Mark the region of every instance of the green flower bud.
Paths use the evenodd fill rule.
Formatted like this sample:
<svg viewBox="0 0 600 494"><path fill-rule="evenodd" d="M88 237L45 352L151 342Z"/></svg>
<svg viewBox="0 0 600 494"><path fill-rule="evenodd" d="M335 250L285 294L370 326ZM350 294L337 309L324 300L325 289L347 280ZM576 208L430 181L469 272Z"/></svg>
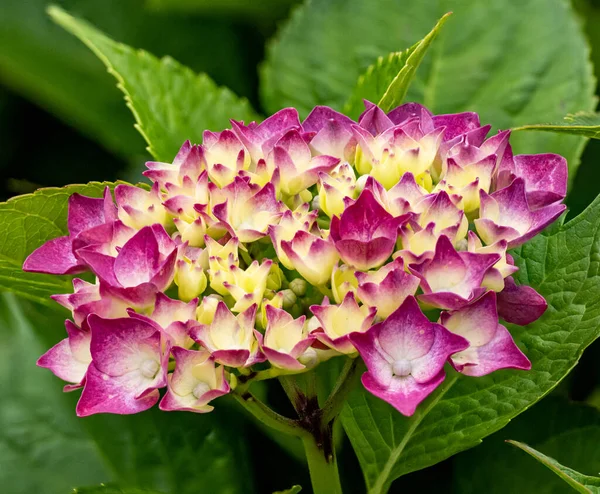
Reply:
<svg viewBox="0 0 600 494"><path fill-rule="evenodd" d="M295 293L290 289L286 289L281 292L279 292L283 294L283 308L287 310L291 309L297 301L297 297Z"/></svg>
<svg viewBox="0 0 600 494"><path fill-rule="evenodd" d="M307 281L302 278L296 278L289 283L289 289L293 291L298 297L302 297L306 294L307 286Z"/></svg>

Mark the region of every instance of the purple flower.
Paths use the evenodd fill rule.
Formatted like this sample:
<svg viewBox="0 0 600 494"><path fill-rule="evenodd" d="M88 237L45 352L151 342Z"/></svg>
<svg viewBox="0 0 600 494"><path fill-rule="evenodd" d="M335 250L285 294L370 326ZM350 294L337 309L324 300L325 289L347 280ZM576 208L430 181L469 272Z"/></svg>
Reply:
<svg viewBox="0 0 600 494"><path fill-rule="evenodd" d="M174 193L180 193L193 187L201 174L206 168L203 156L203 150L201 146L197 145L192 145L188 139L182 146L172 163L152 162L147 162L145 166L149 169L142 174L152 181L158 183L159 188L163 190L168 190Z"/></svg>
<svg viewBox="0 0 600 494"><path fill-rule="evenodd" d="M311 305L310 309L320 323L320 327L311 332L321 343L341 353L351 354L357 352L349 339L350 334L356 332L364 332L369 329L377 311L376 307L370 307L366 305L359 307L352 292L348 292L340 305L330 305L326 296L321 305Z"/></svg>
<svg viewBox="0 0 600 494"><path fill-rule="evenodd" d="M533 322L543 315L547 308L547 304L545 300L536 290L529 286L525 285L516 285L512 277L505 278L505 287L498 295L497 300L497 304L499 315L507 322L520 325L527 325Z"/></svg>
<svg viewBox="0 0 600 494"><path fill-rule="evenodd" d="M532 210L527 199L524 179L519 177L508 186L489 195L483 191L480 191L481 202L480 217L474 222L479 235L486 244L491 244L503 239L508 241L508 247L513 248L526 242L559 217L567 209L564 204L555 203Z"/></svg>
<svg viewBox="0 0 600 494"><path fill-rule="evenodd" d="M261 344L261 348L266 357L272 365L279 368L292 371L300 371L305 369L305 365L298 361L315 340L315 337L307 335L304 327L306 318L304 315L295 320L287 311L276 308L271 305L266 305L266 317L267 323L264 338Z"/></svg>
<svg viewBox="0 0 600 494"><path fill-rule="evenodd" d="M331 221L330 234L341 257L344 262L360 270L365 271L380 266L390 257L395 247L399 227L410 219L411 215L405 215L395 218L384 209L377 201L371 191L365 189L354 203L346 207L340 218L334 216Z"/></svg>
<svg viewBox="0 0 600 494"><path fill-rule="evenodd" d="M223 366L216 366L209 352L190 350L174 346L171 350L176 362L176 366L174 372L168 376L168 387L167 392L159 404L159 408L164 411L187 411L199 413L206 413L211 411L215 408L207 403L220 396L227 394L230 390L229 384L225 378Z"/></svg>
<svg viewBox="0 0 600 494"><path fill-rule="evenodd" d="M534 210L562 201L566 197L568 176L568 167L566 159L556 154L539 154L535 155L518 155L508 161L498 175L497 189L509 186L516 178L520 177L524 180L527 200L530 207Z"/></svg>
<svg viewBox="0 0 600 494"><path fill-rule="evenodd" d="M350 333L350 340L357 349L368 369L362 377L362 383L369 392L389 403L404 415L409 416L413 414L416 408L445 378L443 366L450 355L466 349L469 345L468 341L461 337L452 333L439 324L431 323L423 314L413 296L407 298L401 306L384 321L373 326L365 333Z"/></svg>
<svg viewBox="0 0 600 494"><path fill-rule="evenodd" d="M152 304L157 292L167 289L173 280L174 270L178 249L176 244L168 235L161 225L156 224L141 229L121 248L115 258L97 251L93 246L78 250L80 256L105 285L109 292L129 302L136 307L146 307Z"/></svg>
<svg viewBox="0 0 600 494"><path fill-rule="evenodd" d="M281 241L281 248L288 258L291 265L310 283L314 285L322 285L326 283L330 280L333 270L339 259L339 256L334 244L331 240L325 240L318 236L304 231L298 231L291 241Z"/></svg>
<svg viewBox="0 0 600 494"><path fill-rule="evenodd" d="M146 321L134 318L104 319L93 314L88 319L91 329L91 341L90 348L92 361L86 373L84 390L77 405L77 415L81 417L98 413L132 414L143 411L153 406L159 399L158 389L167 385L167 367L169 356L169 348L163 348L160 328Z"/></svg>
<svg viewBox="0 0 600 494"><path fill-rule="evenodd" d="M503 326L498 323L498 313L496 307L496 294L490 291L474 302L456 311L448 312L442 312L440 322L444 327L468 340L470 346L466 349L451 356L450 360L452 364L458 371L471 376L480 376L488 374L496 370L507 368L529 370L531 367L531 363L515 344L509 331Z"/></svg>
<svg viewBox="0 0 600 494"><path fill-rule="evenodd" d="M114 318L127 316L127 311L129 304L118 297L113 296L105 286L97 281L94 285L83 280L75 278L73 281L74 293L54 295L51 298L72 312L72 315L76 325L88 331L90 326L87 323L87 316L93 313L105 318Z"/></svg>
<svg viewBox="0 0 600 494"><path fill-rule="evenodd" d="M83 386L85 376L92 358L90 353L91 331L82 330L70 321L68 320L64 323L69 337L59 342L38 359L37 366L50 369L58 378L73 384L65 386L65 391L69 391Z"/></svg>
<svg viewBox="0 0 600 494"><path fill-rule="evenodd" d="M317 182L319 173L329 172L339 163L341 159L326 155L312 156L310 148L297 130L290 130L278 140L274 148L267 158L267 163L270 163L279 170L280 181L279 185L283 193L293 196L303 191Z"/></svg>
<svg viewBox="0 0 600 494"><path fill-rule="evenodd" d="M53 274L72 274L82 272L87 269L85 263L79 256L73 246L81 248L90 242L77 241L91 230L117 220L117 209L113 203L110 191L108 187L104 191L104 199L90 198L76 193L69 196L68 213L68 223L69 235L50 240L30 254L25 261L23 267L23 271Z"/></svg>
<svg viewBox="0 0 600 494"><path fill-rule="evenodd" d="M201 324L190 330L190 336L210 352L216 362L232 367L249 367L256 363L264 361L264 357L259 351L259 345L254 328L256 311L256 305L251 306L243 312L234 316L225 303L221 301L217 306L212 322L207 325Z"/></svg>
<svg viewBox="0 0 600 494"><path fill-rule="evenodd" d="M369 306L376 308L378 317L385 318L394 312L404 301L408 297L414 295L419 286L419 278L407 273L404 268L404 262L400 257L375 271L366 273L360 272L355 273L358 283L357 295L361 301Z"/></svg>
<svg viewBox="0 0 600 494"><path fill-rule="evenodd" d="M482 295L486 290L482 286L483 279L490 268L500 260L500 255L494 253L490 254L479 254L468 252L456 252L447 236L441 236L437 243L434 257L418 265L410 265L409 269L411 273L420 278L423 294L418 296L420 301L434 307L445 309L457 309Z"/></svg>
<svg viewBox="0 0 600 494"><path fill-rule="evenodd" d="M149 323L158 325L162 331L163 337L168 339L171 345L185 348L189 348L195 343L189 335L191 330L197 326L196 317L196 312L198 305L198 298L194 299L187 303L178 300L174 300L159 292L157 295L153 310L150 316L139 314L130 309L128 313L130 317L148 321Z"/></svg>
<svg viewBox="0 0 600 494"><path fill-rule="evenodd" d="M352 126L357 123L348 117L325 106L317 106L310 113L301 125L305 132L311 135L309 145L314 154L319 155L328 155L338 157L345 161L351 161L355 155L356 141L352 132Z"/></svg>
<svg viewBox="0 0 600 494"><path fill-rule="evenodd" d="M232 130L244 145L250 152L253 162L257 163L262 159L264 160L271 151L277 142L284 134L290 130L298 130L302 129L297 110L294 108L285 108L271 116L259 124L253 122L246 126L242 122L232 121Z"/></svg>
<svg viewBox="0 0 600 494"><path fill-rule="evenodd" d="M276 199L274 186L270 183L261 188L252 184L246 179L236 177L234 181L223 189L216 190L212 199L214 204L213 211L215 217L222 221L231 235L238 237L241 242L252 242L266 235L269 225L277 223L283 212L283 205ZM223 202L217 202L222 198Z"/></svg>

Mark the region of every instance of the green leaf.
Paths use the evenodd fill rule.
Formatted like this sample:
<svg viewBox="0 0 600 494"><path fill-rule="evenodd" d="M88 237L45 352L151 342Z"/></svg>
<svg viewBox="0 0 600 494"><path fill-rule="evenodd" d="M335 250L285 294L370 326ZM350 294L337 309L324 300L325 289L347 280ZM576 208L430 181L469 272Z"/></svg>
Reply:
<svg viewBox="0 0 600 494"><path fill-rule="evenodd" d="M595 477L584 475L569 468L562 465L552 458L538 451L523 443L509 439L507 442L519 448L527 453L547 467L578 492L585 494L600 493L600 477Z"/></svg>
<svg viewBox="0 0 600 494"><path fill-rule="evenodd" d="M40 189L34 193L15 197L0 205L0 290L9 290L31 300L48 305L56 306L49 297L53 294L72 292L71 278L67 276L58 276L28 273L22 271L23 262L30 253L48 240L68 234L67 225L67 216L68 198L75 192L92 197L101 197L105 186L115 187L116 183L105 183L93 182L86 185L71 185L61 188L48 188Z"/></svg>
<svg viewBox="0 0 600 494"><path fill-rule="evenodd" d="M118 92L101 66L80 46L58 27L49 22L45 12L46 0L3 0L0 4L0 63L0 81L58 116L84 133L94 138L112 151L127 157L143 152L143 142L133 128L131 118L121 103ZM116 16L122 9L115 5L111 12Z"/></svg>
<svg viewBox="0 0 600 494"><path fill-rule="evenodd" d="M65 494L77 485L98 483L108 478L108 473L98 451L74 413L75 395L61 393L61 383L46 370L35 366L35 361L44 350L38 342L32 326L26 319L22 309L14 296L10 294L0 294L0 386L2 390L2 400L0 404L0 481L2 492L13 494L41 493L46 494ZM56 320L47 312L44 330L48 331L49 320Z"/></svg>
<svg viewBox="0 0 600 494"><path fill-rule="evenodd" d="M404 51L391 53L385 57L379 57L376 63L372 65L360 76L351 96L344 106L344 112L353 118L357 118L364 109L363 99L366 99L373 102L377 101L380 107L387 112L394 108L402 103L419 66L432 42L436 37L451 13L448 13L442 17L427 36L411 47Z"/></svg>
<svg viewBox="0 0 600 494"><path fill-rule="evenodd" d="M104 481L110 486L153 490L170 494L196 494L208 485L214 494L254 493L254 478L248 462L250 458L245 433L250 425L218 399L215 403L217 413L203 414L162 412L156 407L143 413L125 416L104 414L83 418L75 418L75 405L79 392L61 393L61 381L45 369L35 368L35 361L48 347L66 336L62 315L28 302L17 303L11 294L0 295L16 302L7 308L12 318L4 326L0 317L0 354L4 366L2 389L11 391L0 406L0 419L4 427L0 437L0 480L14 478L15 489L6 490L16 494L37 492L55 494L44 487L27 489L29 480L34 487L48 476L48 481L61 482L61 494L78 485L97 485ZM9 338L17 328L14 318L29 329L28 340L19 346L10 345L4 338L5 331ZM41 478L24 478L18 461L44 469ZM93 452L93 458L86 456L86 448ZM98 465L93 462L97 456L103 461ZM44 341L45 348L40 348L38 341ZM81 458L70 455L71 449ZM2 457L3 446L8 452ZM20 461L16 455L26 456ZM63 434L65 442L58 440ZM24 320L25 312L29 321Z"/></svg>
<svg viewBox="0 0 600 494"><path fill-rule="evenodd" d="M167 56L160 60L148 53L113 41L85 21L74 18L58 7L52 5L48 11L53 20L80 39L99 57L116 79L137 122L136 126L148 144L148 150L157 160L170 162L186 139L201 143L203 131L207 129L217 131L229 126L229 119L253 120L255 116L248 102L244 98L239 98L226 88L219 88L206 74L197 74Z"/></svg>
<svg viewBox="0 0 600 494"><path fill-rule="evenodd" d="M225 494L240 492L254 493L254 481L248 463L249 455L244 434L244 427L248 427L247 423L217 400L215 413L200 415L191 413L163 412L155 408L134 416L98 415L81 419L84 425L96 442L98 448L109 462L119 486L129 486L159 490L173 494L195 494L206 486L210 486L210 493Z"/></svg>
<svg viewBox="0 0 600 494"><path fill-rule="evenodd" d="M263 0L259 2L254 2L246 0L149 0L148 4L154 9L161 11L189 12L207 14L225 14L229 16L242 18L247 21L250 16L254 22L263 22L266 20L271 21L285 14L296 0Z"/></svg>
<svg viewBox="0 0 600 494"><path fill-rule="evenodd" d="M506 445L506 438L517 438L521 442L526 443L542 453L570 466L580 472L595 474L600 468L600 414L597 409L554 396L550 396L514 420L505 428L486 439L481 445L458 455L453 460L453 492L464 494L502 494L516 492L547 494L565 493L571 491L558 476L542 466L525 459L521 452Z"/></svg>
<svg viewBox="0 0 600 494"><path fill-rule="evenodd" d="M288 23L268 47L267 60L261 71L263 102L270 112L286 106L296 106L304 116L314 105L322 104L341 109L355 85L358 78L378 57L410 46L423 37L443 14L450 10L454 12L453 19L444 29L421 65L407 95L408 100L422 103L435 113L478 111L483 123L491 123L497 128L510 128L536 121L553 121L561 118L568 112L593 110L595 106L595 83L585 38L568 2L561 0L507 0L503 2L478 2L470 0L450 0L443 2L429 2L418 0L381 0L377 2L362 0L313 0L296 9ZM512 136L515 153L557 152L568 159L573 177L585 141L582 137L522 132Z"/></svg>
<svg viewBox="0 0 600 494"><path fill-rule="evenodd" d="M541 131L572 135L576 135L594 139L600 139L600 114L591 112L579 112L574 114L570 114L565 117L562 122L546 124L531 124L518 127L512 130L519 131L523 130L536 131Z"/></svg>
<svg viewBox="0 0 600 494"><path fill-rule="evenodd" d="M115 153L136 163L145 159L144 141L134 128L132 115L123 103L122 95L100 61L80 42L49 19L46 10L49 0L1 0L0 6L0 82L50 112ZM227 19L204 18L197 16L153 12L146 8L146 0L105 0L99 1L61 0L60 5L96 25L114 39L157 53L171 55L194 70L208 73L216 80L244 94L252 94L253 84L247 74L253 42L248 43L248 34ZM210 39L210 50L197 48ZM178 36L162 36L158 34L167 30Z"/></svg>
<svg viewBox="0 0 600 494"><path fill-rule="evenodd" d="M158 491L134 488L122 488L115 486L101 484L100 486L85 487L77 488L73 490L72 494L164 494Z"/></svg>
<svg viewBox="0 0 600 494"><path fill-rule="evenodd" d="M352 393L342 413L343 424L361 463L369 491L373 493L383 492L395 478L436 463L458 452L476 445L486 436L503 427L514 417L525 410L555 387L576 364L585 348L600 336L600 274L598 270L598 259L600 255L600 195L581 215L564 225L552 228L511 253L520 269L517 274L518 281L535 287L548 301L548 310L538 321L524 328L511 327L515 339L533 363L531 371L504 370L479 378L466 377L450 370L445 381L432 396L421 405L413 417L405 418L386 403L361 390Z"/></svg>

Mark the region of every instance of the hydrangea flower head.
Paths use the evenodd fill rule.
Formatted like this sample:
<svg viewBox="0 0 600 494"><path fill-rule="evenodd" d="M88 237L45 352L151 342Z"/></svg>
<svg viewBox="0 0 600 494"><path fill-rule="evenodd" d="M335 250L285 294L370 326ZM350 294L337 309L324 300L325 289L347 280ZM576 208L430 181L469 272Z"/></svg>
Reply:
<svg viewBox="0 0 600 494"><path fill-rule="evenodd" d="M472 379L499 369L528 369L531 365L501 321L527 325L542 315L547 304L533 288L516 284L510 249L533 237L565 211L567 162L557 155L513 155L507 130L488 137L490 126L481 126L476 113L434 115L416 102L403 105L387 113L369 101L357 122L327 107L316 107L302 123L295 108L284 109L260 123L232 122L232 127L219 132L205 131L202 144L185 142L172 163L147 163L151 189L122 185L96 199L75 194L69 199L68 235L49 241L26 258L24 270L54 274L93 273L95 283L74 279L74 292L52 297L73 313L66 323L67 336L38 361L68 383L65 389L83 388L76 413L137 413L159 402L161 410L212 411L215 399L234 390L239 379L268 369L272 376L308 372L321 361L338 356L364 359L367 369L361 380L366 389L408 416L444 381L445 364Z"/></svg>

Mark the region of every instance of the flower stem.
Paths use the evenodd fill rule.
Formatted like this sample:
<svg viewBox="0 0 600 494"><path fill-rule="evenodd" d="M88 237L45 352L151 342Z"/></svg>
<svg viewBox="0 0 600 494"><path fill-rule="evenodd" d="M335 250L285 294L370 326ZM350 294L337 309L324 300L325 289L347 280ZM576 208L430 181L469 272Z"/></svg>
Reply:
<svg viewBox="0 0 600 494"><path fill-rule="evenodd" d="M339 415L348 395L352 390L356 384L358 375L357 371L358 367L358 359L348 358L341 372L331 393L322 409L323 417L323 422L327 424Z"/></svg>
<svg viewBox="0 0 600 494"><path fill-rule="evenodd" d="M306 431L302 428L298 422L283 416L275 412L248 391L243 394L235 391L231 394L243 407L257 419L271 428L283 433L299 437L304 437L308 435Z"/></svg>
<svg viewBox="0 0 600 494"><path fill-rule="evenodd" d="M313 435L307 435L302 438L308 463L312 486L314 494L341 494L342 492L336 457L333 444L331 428L327 426L325 442L318 441Z"/></svg>

